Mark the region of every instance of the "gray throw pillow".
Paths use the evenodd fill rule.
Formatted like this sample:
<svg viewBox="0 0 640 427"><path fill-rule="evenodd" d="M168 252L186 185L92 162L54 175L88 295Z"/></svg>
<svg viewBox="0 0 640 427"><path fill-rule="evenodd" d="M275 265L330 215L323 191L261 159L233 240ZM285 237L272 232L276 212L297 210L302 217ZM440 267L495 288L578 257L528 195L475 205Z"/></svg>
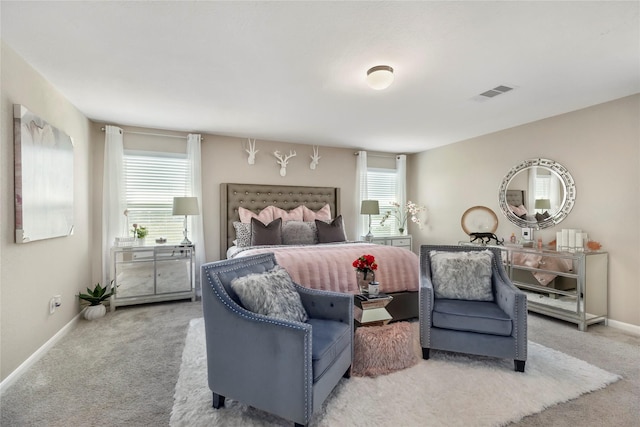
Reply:
<svg viewBox="0 0 640 427"><path fill-rule="evenodd" d="M251 224L249 223L234 222L233 224L236 234L236 240L235 244L239 247L246 247L251 246Z"/></svg>
<svg viewBox="0 0 640 427"><path fill-rule="evenodd" d="M267 225L263 224L261 221L251 217L251 246L268 245L282 245L282 235L281 231L282 225L282 219L279 218L271 222Z"/></svg>
<svg viewBox="0 0 640 427"><path fill-rule="evenodd" d="M251 274L231 280L231 286L238 296L243 306L252 312L282 319L303 322L307 320L308 316L303 306L299 295L287 271L277 264L274 268L263 273Z"/></svg>
<svg viewBox="0 0 640 427"><path fill-rule="evenodd" d="M317 228L315 222L287 221L282 225L282 243L285 245L310 245L318 243L317 238Z"/></svg>
<svg viewBox="0 0 640 427"><path fill-rule="evenodd" d="M456 252L440 251L430 251L432 280L436 298L441 298L484 301L493 301L492 284L491 280L492 272L492 261L493 255L489 250L483 251Z"/></svg>
<svg viewBox="0 0 640 427"><path fill-rule="evenodd" d="M346 234L344 230L342 215L338 215L333 221L329 223L319 220L315 220L316 225L318 233L318 242L323 243L342 242L346 241Z"/></svg>

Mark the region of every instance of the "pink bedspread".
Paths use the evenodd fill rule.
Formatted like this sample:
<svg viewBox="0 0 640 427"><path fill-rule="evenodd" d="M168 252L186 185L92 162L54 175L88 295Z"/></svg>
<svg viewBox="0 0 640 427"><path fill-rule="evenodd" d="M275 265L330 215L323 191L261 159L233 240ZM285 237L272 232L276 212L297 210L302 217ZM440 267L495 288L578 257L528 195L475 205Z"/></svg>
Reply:
<svg viewBox="0 0 640 427"><path fill-rule="evenodd" d="M253 247L239 252L233 256L235 258L269 252L273 252L278 263L288 271L294 282L309 288L349 293L359 293L353 261L364 254L370 254L374 256L379 267L376 273L376 279L380 284L380 291L387 293L405 291L419 291L419 259L417 255L406 249L397 247L363 243L341 243L339 244L325 244L298 246L281 246Z"/></svg>
<svg viewBox="0 0 640 427"><path fill-rule="evenodd" d="M513 253L512 262L516 265L521 265L533 268L539 268L547 270L563 272L569 272L572 268L572 262L570 259L566 259L554 257L546 257L534 253L528 254L518 253ZM543 272L532 272L532 274L541 285L546 286L557 276L556 274Z"/></svg>

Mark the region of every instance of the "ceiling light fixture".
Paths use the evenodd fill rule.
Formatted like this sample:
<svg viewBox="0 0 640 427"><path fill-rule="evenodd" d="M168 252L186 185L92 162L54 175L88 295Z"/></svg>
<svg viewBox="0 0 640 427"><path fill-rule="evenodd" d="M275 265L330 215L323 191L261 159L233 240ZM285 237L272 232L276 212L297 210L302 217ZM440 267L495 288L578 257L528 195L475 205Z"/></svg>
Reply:
<svg viewBox="0 0 640 427"><path fill-rule="evenodd" d="M367 75L366 79L367 83L372 89L377 90L382 90L388 88L392 83L394 79L393 68L389 66L385 65L379 65L371 68L367 71Z"/></svg>

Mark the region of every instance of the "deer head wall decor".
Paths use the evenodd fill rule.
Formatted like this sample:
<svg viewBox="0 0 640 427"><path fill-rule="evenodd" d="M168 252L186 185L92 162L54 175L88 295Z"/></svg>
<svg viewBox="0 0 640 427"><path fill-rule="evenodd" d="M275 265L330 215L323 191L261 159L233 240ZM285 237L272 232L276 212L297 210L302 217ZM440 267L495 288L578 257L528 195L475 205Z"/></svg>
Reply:
<svg viewBox="0 0 640 427"><path fill-rule="evenodd" d="M286 176L286 167L290 158L296 156L296 152L294 150L290 150L290 151L289 155L281 155L279 151L277 151L273 152L274 156L278 159L277 164L281 165L280 170L280 174L282 177Z"/></svg>
<svg viewBox="0 0 640 427"><path fill-rule="evenodd" d="M260 150L255 150L255 139L253 139L253 142L249 137L248 139L248 146L249 148L244 150L248 153L248 164L252 165L255 164L255 157L256 153Z"/></svg>
<svg viewBox="0 0 640 427"><path fill-rule="evenodd" d="M313 155L309 156L311 157L311 161L309 166L311 170L315 170L318 164L319 164L319 160L322 156L319 156L319 147L317 146L313 146Z"/></svg>

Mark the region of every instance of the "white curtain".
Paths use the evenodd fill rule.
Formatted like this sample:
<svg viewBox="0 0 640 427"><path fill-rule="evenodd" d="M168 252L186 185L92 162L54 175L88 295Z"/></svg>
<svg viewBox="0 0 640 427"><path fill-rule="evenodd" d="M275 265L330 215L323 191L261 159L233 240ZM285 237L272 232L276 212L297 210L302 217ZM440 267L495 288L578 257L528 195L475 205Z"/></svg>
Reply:
<svg viewBox="0 0 640 427"><path fill-rule="evenodd" d="M124 154L123 143L123 130L117 127L105 125L105 138L103 184L102 219L102 233L103 285L107 285L111 279L111 267L110 250L114 243L115 238L127 236L128 231L124 212L126 208L124 189L123 158Z"/></svg>
<svg viewBox="0 0 640 427"><path fill-rule="evenodd" d="M367 235L368 229L368 218L360 214L361 204L362 200L368 199L367 159L367 151L360 151L357 153L356 176L356 189L357 193L356 202L356 209L355 209L357 220L355 230L355 234L351 240L360 240L361 236Z"/></svg>
<svg viewBox="0 0 640 427"><path fill-rule="evenodd" d="M396 200L403 208L406 204L407 199L406 194L406 155L396 155L396 172L397 176L396 181Z"/></svg>
<svg viewBox="0 0 640 427"><path fill-rule="evenodd" d="M191 234L195 249L195 268L196 288L199 289L200 267L206 260L205 252L203 219L203 210L201 168L201 134L188 134L187 141L187 153L191 174L190 179L191 197L197 197L200 214L196 216L191 216Z"/></svg>

